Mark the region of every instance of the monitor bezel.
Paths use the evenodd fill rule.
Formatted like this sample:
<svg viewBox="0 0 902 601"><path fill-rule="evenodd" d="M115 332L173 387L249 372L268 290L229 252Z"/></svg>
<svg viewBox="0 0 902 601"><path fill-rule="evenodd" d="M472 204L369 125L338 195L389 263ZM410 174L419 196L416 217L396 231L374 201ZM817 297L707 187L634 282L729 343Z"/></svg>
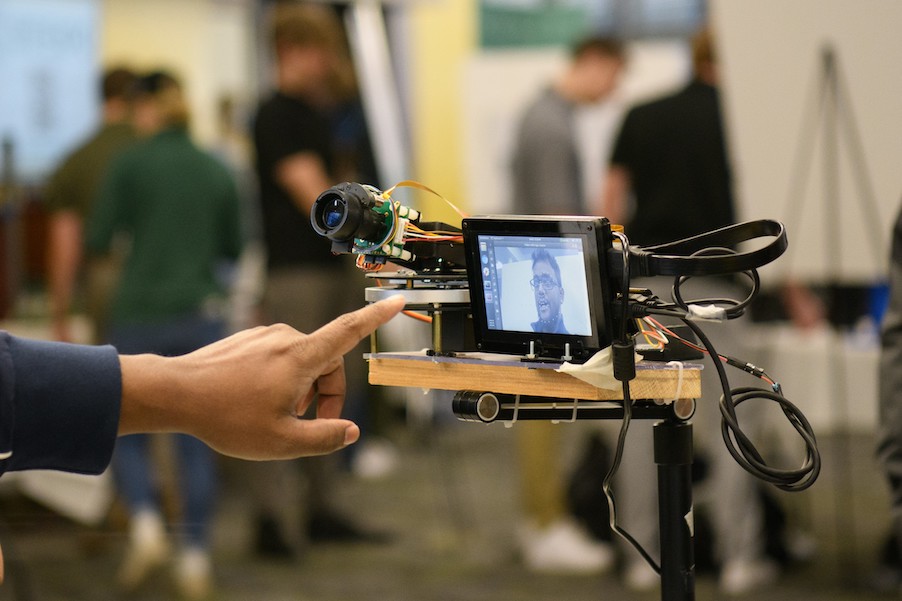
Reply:
<svg viewBox="0 0 902 601"><path fill-rule="evenodd" d="M584 361L611 343L612 320L611 309L612 298L606 263L607 251L613 247L610 223L605 217L556 216L505 216L472 217L464 219L462 226L467 263L467 272L476 346L481 351L519 355L535 359ZM560 334L489 329L486 311L484 282L478 238L483 235L526 237L578 237L583 241L585 274L592 331L590 335Z"/></svg>

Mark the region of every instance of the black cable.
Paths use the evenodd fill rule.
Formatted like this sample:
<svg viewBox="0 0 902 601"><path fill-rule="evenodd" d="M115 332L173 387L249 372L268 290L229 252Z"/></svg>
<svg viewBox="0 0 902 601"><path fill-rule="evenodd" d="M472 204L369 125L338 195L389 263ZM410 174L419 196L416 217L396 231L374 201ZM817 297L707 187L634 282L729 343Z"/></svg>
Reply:
<svg viewBox="0 0 902 601"><path fill-rule="evenodd" d="M676 276L671 290L671 294L675 305L689 312L689 305L700 305L713 304L724 309L726 317L730 319L741 316L760 290L760 278L755 268L737 273L748 277L751 282L751 289L743 300L728 298L697 299L686 301L682 298L680 289L683 284L692 278L692 276ZM733 249L722 247L712 247L698 251L690 256L730 255L738 254Z"/></svg>
<svg viewBox="0 0 902 601"><path fill-rule="evenodd" d="M641 304L629 302L629 241L623 233L613 232L623 245L623 276L621 282L621 320L618 341L625 344L630 342L627 325L632 312L635 317L651 314L657 314L678 317L693 331L709 353L719 377L723 391L720 401L720 409L722 416L722 435L728 450L740 466L753 475L786 491L801 491L812 485L820 471L820 458L812 428L802 412L782 395L778 384L774 384L772 391L751 387L744 387L731 390L721 358L704 332L687 318L688 305L706 303L721 306L727 319L741 316L760 289L760 279L755 269L740 272L751 280L751 290L742 302L732 298L684 301L679 288L691 277L683 276L675 278L672 293L675 302L667 305L656 298L647 299ZM769 467L754 444L742 431L734 407L751 399L768 399L777 403L806 444L806 460L798 470L789 470ZM612 463L603 481L603 491L608 503L610 529L633 546L653 570L660 575L661 567L636 539L617 524L615 499L610 485L619 468L632 415L632 403L628 379L622 381L624 415ZM767 377L763 369L731 357L723 357L728 363L757 377ZM730 248L711 248L696 253L702 255L735 253Z"/></svg>
<svg viewBox="0 0 902 601"><path fill-rule="evenodd" d="M627 325L630 317L629 298L630 265L629 242L627 236L621 232L612 232L612 235L620 240L622 251L622 263L621 288L620 292L621 296L621 322L619 325L619 335L618 337L621 342L628 342L628 334Z"/></svg>
<svg viewBox="0 0 902 601"><path fill-rule="evenodd" d="M731 390L723 363L725 362L754 376L772 381L762 368L735 358L719 354L701 328L673 306L655 306L648 303L642 304L632 304L633 316L640 317L651 314L675 317L684 322L696 335L711 357L718 375L723 393L720 398L719 405L722 418L721 426L723 440L728 450L740 466L754 476L783 490L791 492L805 490L815 482L821 470L821 461L813 428L799 408L783 396L779 384L774 383L771 390L752 387L742 387ZM769 466L749 437L742 430L734 408L740 404L755 399L766 399L778 404L789 421L805 443L806 459L798 469L782 469Z"/></svg>
<svg viewBox="0 0 902 601"><path fill-rule="evenodd" d="M724 442L728 450L741 467L756 477L786 491L794 492L806 489L812 485L820 473L821 461L813 429L801 410L782 395L777 384L772 391L753 387L742 387L731 390L724 366L712 344L700 327L689 319L681 319L694 332L709 353L718 374L723 392L719 404L722 417L721 429ZM749 437L742 430L734 409L740 404L755 399L766 399L778 404L789 421L804 441L806 449L806 459L798 469L782 469L769 466ZM762 370L729 357L728 362L755 375L754 370Z"/></svg>
<svg viewBox="0 0 902 601"><path fill-rule="evenodd" d="M611 465L603 481L603 491L607 500L609 511L609 522L611 530L633 546L655 572L660 575L661 569L659 565L636 539L616 523L616 503L610 486L619 468L623 456L626 437L630 425L632 412L632 404L629 385L629 381L622 381L623 397L623 419L618 437L614 455Z"/></svg>
<svg viewBox="0 0 902 601"><path fill-rule="evenodd" d="M615 368L615 376L622 378L623 418L612 463L604 478L602 487L609 507L609 523L611 530L633 546L653 570L660 575L661 569L659 565L636 539L619 525L616 518L616 504L611 485L622 461L626 438L632 418L632 402L628 378L634 377L635 370L634 362L631 370L619 370ZM611 232L621 241L623 268L621 282L621 318L617 343L633 348L633 343L627 328L630 317L629 288L629 241L623 232ZM616 364L617 355L614 344L611 349ZM624 372L630 372L633 376L624 376ZM633 357L634 350L628 356Z"/></svg>

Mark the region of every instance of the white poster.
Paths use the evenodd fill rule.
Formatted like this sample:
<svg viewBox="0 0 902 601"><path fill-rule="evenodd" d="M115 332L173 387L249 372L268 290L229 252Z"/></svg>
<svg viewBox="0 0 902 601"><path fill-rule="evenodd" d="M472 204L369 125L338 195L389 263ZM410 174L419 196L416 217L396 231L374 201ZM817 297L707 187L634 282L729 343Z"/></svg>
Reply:
<svg viewBox="0 0 902 601"><path fill-rule="evenodd" d="M12 142L17 178L26 181L44 178L64 153L89 133L96 123L99 105L98 27L99 9L97 0L0 0L0 125L0 139Z"/></svg>

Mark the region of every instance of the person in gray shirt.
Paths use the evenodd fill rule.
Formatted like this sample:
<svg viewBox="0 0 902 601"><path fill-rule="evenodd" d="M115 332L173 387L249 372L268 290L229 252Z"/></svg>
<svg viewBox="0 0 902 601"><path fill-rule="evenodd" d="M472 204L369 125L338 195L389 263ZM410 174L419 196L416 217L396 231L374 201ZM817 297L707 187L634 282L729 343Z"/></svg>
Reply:
<svg viewBox="0 0 902 601"><path fill-rule="evenodd" d="M584 213L585 200L581 164L574 121L576 108L603 100L614 90L623 67L623 50L620 42L591 36L574 45L569 62L560 75L529 104L522 116L516 136L511 166L513 197L512 212L526 214L578 215ZM610 545L597 542L568 514L563 474L567 472L559 463L560 429L548 422L535 421L518 424L517 430L523 517L518 529L520 548L526 568L539 572L596 573L612 568L615 553ZM533 287L537 292L537 306L549 299L546 292L560 293L560 275L540 275L534 272ZM541 325L542 315L532 327L546 331L560 326L559 315L554 324Z"/></svg>
<svg viewBox="0 0 902 601"><path fill-rule="evenodd" d="M572 49L570 62L563 72L528 105L519 123L511 165L513 192L513 210L518 213L576 215L584 213L584 196L579 155L573 123L575 110L578 106L598 103L611 94L617 83L624 64L623 47L619 42L605 38L591 37L578 42Z"/></svg>

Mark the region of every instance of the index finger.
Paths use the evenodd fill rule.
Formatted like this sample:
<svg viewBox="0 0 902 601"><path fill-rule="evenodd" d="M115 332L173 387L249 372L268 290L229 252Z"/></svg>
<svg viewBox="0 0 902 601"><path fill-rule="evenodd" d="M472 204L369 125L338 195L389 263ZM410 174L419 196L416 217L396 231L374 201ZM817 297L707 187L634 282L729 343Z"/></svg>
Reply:
<svg viewBox="0 0 902 601"><path fill-rule="evenodd" d="M307 342L321 362L326 363L351 351L359 342L393 317L403 309L405 303L404 296L396 295L352 312L340 316L309 335Z"/></svg>

